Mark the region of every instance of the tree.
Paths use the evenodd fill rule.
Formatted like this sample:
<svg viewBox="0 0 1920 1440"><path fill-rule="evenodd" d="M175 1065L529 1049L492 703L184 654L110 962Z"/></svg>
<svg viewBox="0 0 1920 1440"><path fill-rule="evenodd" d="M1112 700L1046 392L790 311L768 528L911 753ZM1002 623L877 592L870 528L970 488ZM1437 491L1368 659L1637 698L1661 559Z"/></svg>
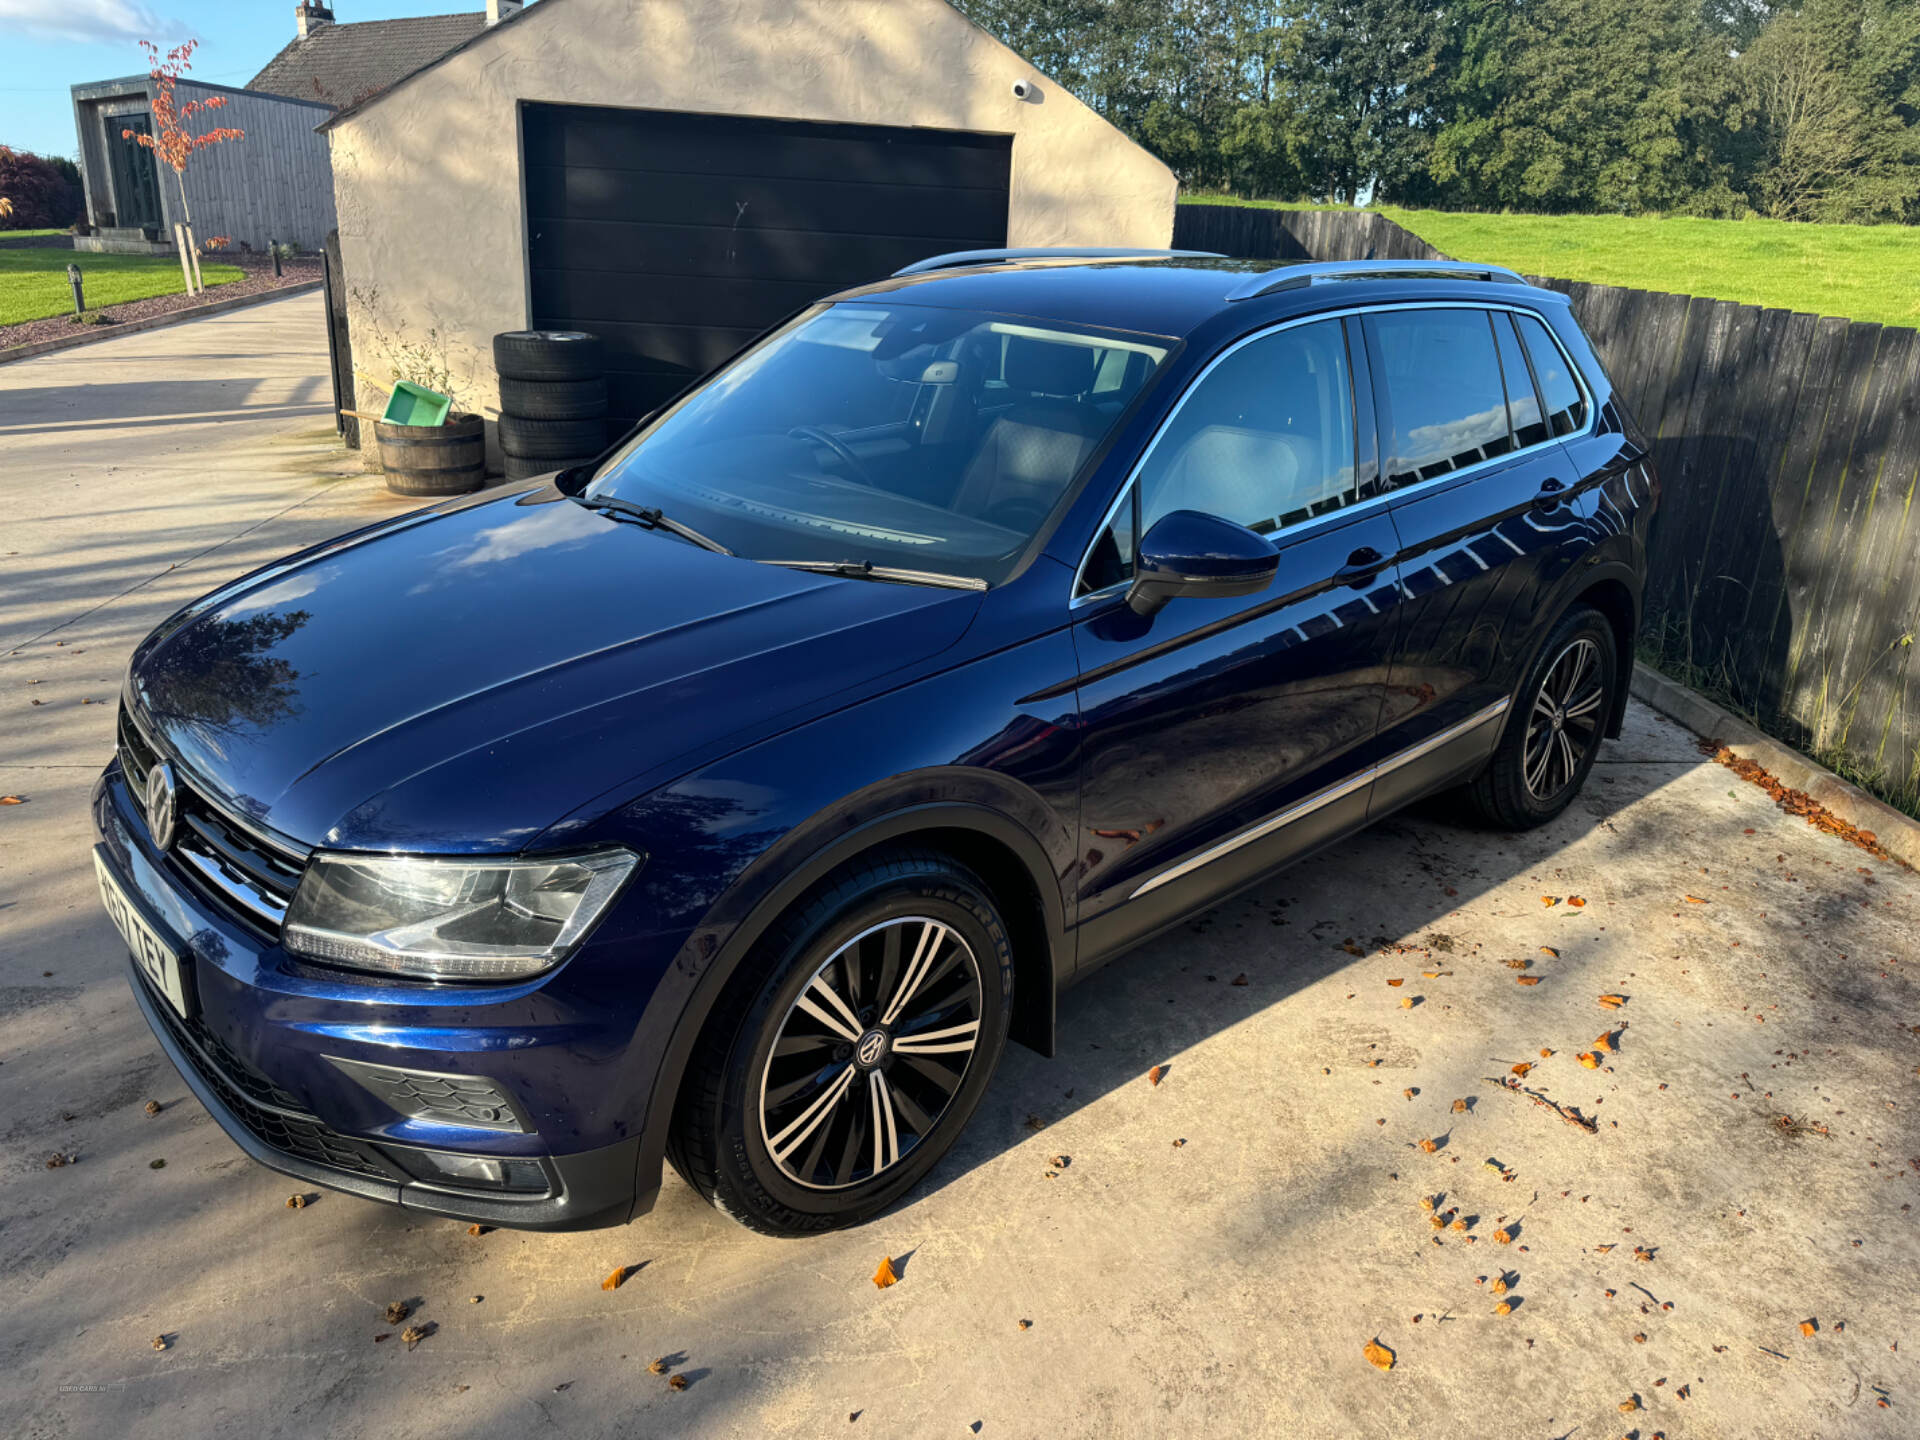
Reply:
<svg viewBox="0 0 1920 1440"><path fill-rule="evenodd" d="M81 214L81 194L72 163L0 146L0 193L11 203L0 216L6 223L5 228L40 229L64 227L74 222Z"/></svg>
<svg viewBox="0 0 1920 1440"><path fill-rule="evenodd" d="M1705 24L1698 0L1520 0L1511 4L1468 4L1465 9L1479 24L1464 42L1465 71L1456 71L1433 148L1432 179L1459 204L1536 211L1735 213L1741 206L1733 153L1749 119L1726 43Z"/></svg>
<svg viewBox="0 0 1920 1440"><path fill-rule="evenodd" d="M1909 0L1810 0L1774 15L1739 63L1760 120L1758 157L1751 169L1749 189L1757 206L1781 218L1854 222L1920 220L1920 9Z"/></svg>
<svg viewBox="0 0 1920 1440"><path fill-rule="evenodd" d="M188 129L188 122L197 114L226 106L225 96L213 95L180 104L175 97L175 85L189 67L197 41L190 39L162 55L156 43L144 40L140 42L149 57L151 77L158 83L152 103L153 134L124 129L121 136L151 150L174 171L180 195L185 234L177 236L191 291L198 288L198 266L192 262L191 211L184 180L184 172L194 152L215 144L245 138L243 129L217 127L196 135Z"/></svg>

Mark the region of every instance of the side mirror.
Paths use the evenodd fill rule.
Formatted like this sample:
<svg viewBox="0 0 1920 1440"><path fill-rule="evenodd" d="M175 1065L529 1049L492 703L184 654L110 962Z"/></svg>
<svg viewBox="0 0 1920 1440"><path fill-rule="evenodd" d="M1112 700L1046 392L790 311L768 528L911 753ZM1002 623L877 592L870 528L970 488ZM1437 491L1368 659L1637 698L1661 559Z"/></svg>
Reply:
<svg viewBox="0 0 1920 1440"><path fill-rule="evenodd" d="M1278 554L1267 539L1239 524L1195 510L1176 510L1156 520L1139 542L1134 577L1126 597L1129 607L1140 616L1151 616L1174 597L1231 597L1257 593L1269 586L1278 568Z"/></svg>

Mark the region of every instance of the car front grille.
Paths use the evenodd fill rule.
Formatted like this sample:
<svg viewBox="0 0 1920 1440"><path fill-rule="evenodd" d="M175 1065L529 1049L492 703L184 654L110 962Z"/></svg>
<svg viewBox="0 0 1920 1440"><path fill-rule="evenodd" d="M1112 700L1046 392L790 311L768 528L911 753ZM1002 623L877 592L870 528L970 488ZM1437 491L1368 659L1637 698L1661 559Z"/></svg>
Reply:
<svg viewBox="0 0 1920 1440"><path fill-rule="evenodd" d="M178 820L169 859L206 896L243 921L277 935L307 859L306 853L269 841L177 776ZM160 756L124 705L119 716L118 752L133 804L145 819L147 775Z"/></svg>
<svg viewBox="0 0 1920 1440"><path fill-rule="evenodd" d="M237 1056L199 1020L184 1020L148 985L150 1008L167 1028L200 1079L206 1083L231 1114L260 1142L291 1157L357 1175L394 1183L404 1178L376 1162L367 1146L340 1135L316 1117L300 1109L296 1099Z"/></svg>

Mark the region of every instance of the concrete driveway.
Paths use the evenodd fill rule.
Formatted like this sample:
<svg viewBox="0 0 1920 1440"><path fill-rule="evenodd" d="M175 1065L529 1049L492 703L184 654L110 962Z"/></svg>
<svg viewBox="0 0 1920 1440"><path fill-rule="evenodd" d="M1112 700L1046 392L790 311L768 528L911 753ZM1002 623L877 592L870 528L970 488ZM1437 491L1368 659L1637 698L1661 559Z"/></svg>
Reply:
<svg viewBox="0 0 1920 1440"><path fill-rule="evenodd" d="M1690 736L1637 706L1576 808L1548 830L1513 838L1458 828L1440 804L1374 829L1116 963L1063 1000L1060 1059L1012 1051L969 1134L922 1194L861 1230L809 1241L762 1240L708 1210L671 1177L656 1213L622 1230L556 1237L467 1231L331 1194L293 1211L295 1185L246 1161L187 1094L138 1019L88 868L87 788L111 749L112 703L130 646L171 607L237 570L396 506L330 448L318 301L307 297L0 370L0 791L25 797L0 818L0 1426L24 1436L641 1435L1889 1436L1919 1435L1920 1000L1916 877L1814 830L1699 753ZM410 1351L382 1312L396 1300L432 1331ZM1523 1086L1593 1122L1591 1131L1497 1082L1527 1063ZM904 1278L883 1292L869 1278L886 1256ZM1397 1357L1383 1373L1362 1352L1375 1339ZM685 1390L647 1369L662 1356Z"/></svg>

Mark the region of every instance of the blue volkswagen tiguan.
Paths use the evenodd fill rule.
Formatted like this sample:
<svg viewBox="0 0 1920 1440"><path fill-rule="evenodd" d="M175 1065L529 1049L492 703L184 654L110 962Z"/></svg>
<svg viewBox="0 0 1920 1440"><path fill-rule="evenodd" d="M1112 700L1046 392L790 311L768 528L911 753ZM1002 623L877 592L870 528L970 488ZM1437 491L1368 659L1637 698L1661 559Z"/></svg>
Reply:
<svg viewBox="0 0 1920 1440"><path fill-rule="evenodd" d="M1485 823L1533 827L1563 812L1621 721L1657 486L1646 447L1561 297L1486 265L1240 262L1175 253L999 252L943 256L805 309L645 422L595 464L389 520L269 565L185 607L138 646L123 692L117 753L94 792L99 884L131 953L133 992L162 1046L206 1108L254 1159L303 1181L458 1219L540 1229L616 1224L651 1208L666 1162L728 1215L769 1234L810 1233L871 1218L925 1177L978 1105L1009 1037L1051 1054L1057 993L1117 953L1421 796L1448 788Z"/></svg>

